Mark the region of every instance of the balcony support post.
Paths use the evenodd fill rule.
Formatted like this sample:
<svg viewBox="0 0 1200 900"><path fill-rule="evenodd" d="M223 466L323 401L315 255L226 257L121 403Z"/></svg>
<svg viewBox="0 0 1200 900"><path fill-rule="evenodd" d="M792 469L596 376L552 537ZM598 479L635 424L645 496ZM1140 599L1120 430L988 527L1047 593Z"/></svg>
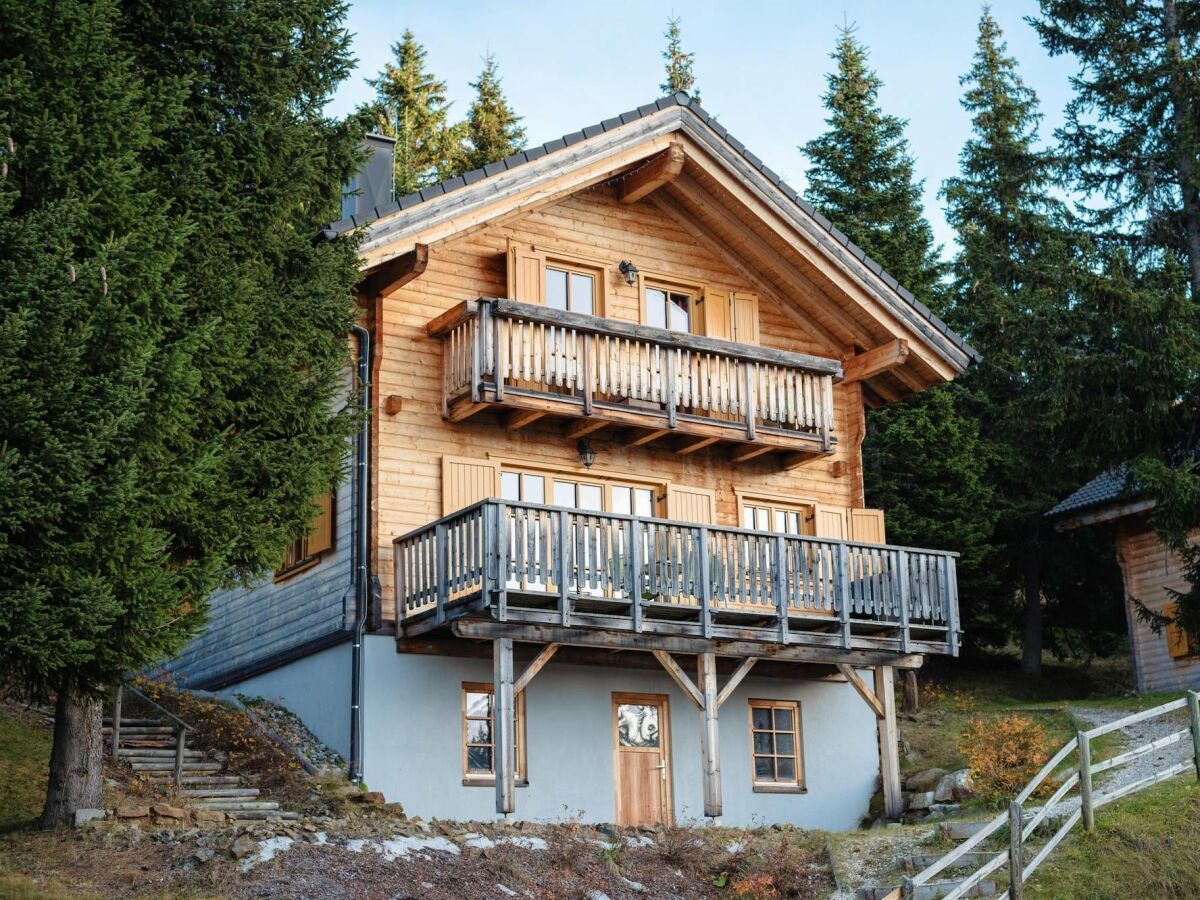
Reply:
<svg viewBox="0 0 1200 900"><path fill-rule="evenodd" d="M906 653L910 652L911 641L909 600L910 596L909 569L909 555L907 551L901 550L896 552L895 558L897 562L896 569L895 595L899 606L898 613L901 632L901 642L902 652Z"/></svg>
<svg viewBox="0 0 1200 900"><path fill-rule="evenodd" d="M642 554L644 526L640 520L634 518L630 523L628 532L630 541L628 553L629 585L631 608L631 616L633 631L640 634L643 630L642 609Z"/></svg>
<svg viewBox="0 0 1200 900"><path fill-rule="evenodd" d="M495 349L495 358L494 389L496 402L504 402L504 389L505 371L507 367L507 349L505 341L507 336L507 324L505 318L498 316L493 316L492 320L493 326L493 345Z"/></svg>
<svg viewBox="0 0 1200 900"><path fill-rule="evenodd" d="M956 560L952 557L945 557L947 592L944 599L946 605L947 639L952 657L957 657L959 650L959 621L958 598L956 570Z"/></svg>
<svg viewBox="0 0 1200 900"><path fill-rule="evenodd" d="M703 722L701 747L702 751L704 815L714 819L722 815L722 799L721 774L719 757L718 700L716 658L714 653L701 653L698 657L699 688L703 698L702 718Z"/></svg>
<svg viewBox="0 0 1200 900"><path fill-rule="evenodd" d="M778 618L779 642L785 646L788 642L789 629L788 616L788 600L786 588L789 582L788 561L788 546L784 535L778 535L775 539L775 566L772 576L772 584L775 604Z"/></svg>
<svg viewBox="0 0 1200 900"><path fill-rule="evenodd" d="M851 645L850 612L851 599L849 571L850 567L849 548L843 543L838 543L836 549L837 557L835 607L839 615L841 624L843 648L849 649Z"/></svg>
<svg viewBox="0 0 1200 900"><path fill-rule="evenodd" d="M883 709L884 715L877 718L882 783L886 816L890 819L898 819L903 812L899 756L899 746L894 687L894 668L889 665L879 665L874 668L875 694Z"/></svg>
<svg viewBox="0 0 1200 900"><path fill-rule="evenodd" d="M509 638L495 638L493 644L494 742L494 763L496 813L507 815L515 812L515 703L513 669L513 641Z"/></svg>
<svg viewBox="0 0 1200 900"><path fill-rule="evenodd" d="M582 400L584 416L591 416L593 412L592 346L595 339L592 334L580 334L581 352L580 368L578 375L582 382Z"/></svg>
<svg viewBox="0 0 1200 900"><path fill-rule="evenodd" d="M756 364L746 361L741 364L745 374L744 381L744 388L745 392L743 408L746 419L746 439L752 442L756 440L756 395L754 389L754 375Z"/></svg>
<svg viewBox="0 0 1200 900"><path fill-rule="evenodd" d="M557 515L557 533L553 542L555 558L555 571L558 582L559 595L558 599L560 616L563 627L569 627L571 623L570 580L570 572L568 551L570 539L569 514L564 510L560 510Z"/></svg>
<svg viewBox="0 0 1200 900"><path fill-rule="evenodd" d="M434 562L436 605L436 620L439 625L445 623L446 619L447 583L447 532L445 523L441 522L435 528L435 558Z"/></svg>
<svg viewBox="0 0 1200 900"><path fill-rule="evenodd" d="M712 637L712 615L711 611L712 597L712 577L709 548L709 529L702 524L697 530L697 561L698 571L697 584L699 596L702 635L706 640Z"/></svg>
<svg viewBox="0 0 1200 900"><path fill-rule="evenodd" d="M516 524L510 525L505 502L501 501L494 506L495 523L493 530L495 537L496 559L495 585L496 615L497 619L502 622L507 620L508 554L510 549L511 530Z"/></svg>
<svg viewBox="0 0 1200 900"><path fill-rule="evenodd" d="M676 351L668 346L665 351L666 374L665 383L665 402L669 428L673 429L677 427L676 392L675 365Z"/></svg>

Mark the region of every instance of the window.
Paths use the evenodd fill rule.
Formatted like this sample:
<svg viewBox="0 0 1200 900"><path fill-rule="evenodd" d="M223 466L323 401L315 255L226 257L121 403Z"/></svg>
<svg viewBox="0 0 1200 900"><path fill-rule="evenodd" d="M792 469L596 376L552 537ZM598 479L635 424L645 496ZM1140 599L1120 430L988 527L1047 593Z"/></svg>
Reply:
<svg viewBox="0 0 1200 900"><path fill-rule="evenodd" d="M700 291L693 289L653 285L648 284L645 288L645 323L650 326L684 333L700 329L693 327L698 324L695 314L695 301Z"/></svg>
<svg viewBox="0 0 1200 900"><path fill-rule="evenodd" d="M803 535L812 534L813 517L811 507L798 505L792 506L776 503L769 503L762 501L746 501L741 505L742 519L742 527L762 531L771 531L791 535Z"/></svg>
<svg viewBox="0 0 1200 900"><path fill-rule="evenodd" d="M463 750L463 771L464 783L475 784L494 784L495 777L494 760L494 719L493 686L489 683L464 682L462 686ZM516 695L515 775L517 782L525 782L525 725L524 692Z"/></svg>
<svg viewBox="0 0 1200 900"><path fill-rule="evenodd" d="M584 480L567 475L545 474L505 469L501 473L501 498L509 502L542 503L583 510L649 517L655 515L655 491L651 487L619 483L608 479Z"/></svg>
<svg viewBox="0 0 1200 900"><path fill-rule="evenodd" d="M1164 628L1168 647L1168 655L1173 659L1184 659L1200 655L1200 648L1197 644L1196 639L1182 627L1171 620ZM1163 610L1163 615L1169 618L1175 617L1177 610L1177 604L1168 604Z"/></svg>
<svg viewBox="0 0 1200 900"><path fill-rule="evenodd" d="M797 701L749 700L751 729L753 789L762 792L796 792L804 790L803 762L801 748L800 705Z"/></svg>
<svg viewBox="0 0 1200 900"><path fill-rule="evenodd" d="M563 265L556 261L548 261L545 268L545 302L547 307L591 315L595 313L597 292L596 288L597 276L593 271L579 267Z"/></svg>
<svg viewBox="0 0 1200 900"><path fill-rule="evenodd" d="M334 545L333 523L334 503L334 493L330 492L315 501L318 511L310 527L309 533L295 541L288 547L283 564L275 571L276 580L295 574L313 566L320 561L321 554L332 549Z"/></svg>

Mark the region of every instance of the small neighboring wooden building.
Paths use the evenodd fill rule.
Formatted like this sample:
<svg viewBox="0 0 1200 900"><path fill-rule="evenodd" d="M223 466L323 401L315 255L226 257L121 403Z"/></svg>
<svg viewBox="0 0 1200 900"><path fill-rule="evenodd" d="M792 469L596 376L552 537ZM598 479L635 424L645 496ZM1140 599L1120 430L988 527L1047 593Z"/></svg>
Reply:
<svg viewBox="0 0 1200 900"><path fill-rule="evenodd" d="M201 686L280 698L353 763L357 774L415 815L476 820L495 813L638 824L720 815L729 823L788 822L811 827L854 827L882 776L888 810L901 810L893 676L931 654L956 655L960 639L954 553L887 545L884 510L865 508L861 456L865 410L955 378L977 357L972 349L687 96L678 93L405 197L347 204L354 214L322 232L328 241L355 235L364 263L360 377L369 383L370 427L357 444L352 479L269 583L215 597L210 627L172 667Z"/></svg>
<svg viewBox="0 0 1200 900"><path fill-rule="evenodd" d="M1200 687L1200 644L1177 625L1168 625L1158 632L1138 617L1135 598L1151 611L1170 616L1175 612L1171 592L1185 592L1190 589L1180 557L1161 543L1148 519L1154 502L1128 489L1124 473L1117 470L1101 474L1046 513L1063 530L1085 527L1105 527L1114 529L1117 557L1123 576L1134 690L1140 693ZM1192 544L1200 544L1199 530L1191 538Z"/></svg>

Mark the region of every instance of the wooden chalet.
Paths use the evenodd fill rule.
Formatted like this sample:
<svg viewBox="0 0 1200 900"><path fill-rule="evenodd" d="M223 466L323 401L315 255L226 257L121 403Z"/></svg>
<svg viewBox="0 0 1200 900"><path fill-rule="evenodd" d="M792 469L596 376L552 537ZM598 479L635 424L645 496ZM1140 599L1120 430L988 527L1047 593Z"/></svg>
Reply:
<svg viewBox="0 0 1200 900"><path fill-rule="evenodd" d="M219 599L212 629L178 665L208 686L277 695L349 751L359 774L414 813L478 819L481 785L494 787L494 812L549 819L577 809L589 820L634 824L697 816L843 827L858 824L880 774L889 813L901 811L892 673L920 665L925 654L957 654L960 638L954 554L886 543L886 511L865 508L861 456L865 410L952 379L974 360L974 351L689 98L679 93L406 197L364 203L321 235L333 241L353 232L361 241L364 369L372 415L356 471L363 488L361 559L319 527L272 584ZM324 624L306 623L263 661L239 611L256 597L270 609L333 563L348 567L326 596ZM348 735L333 686L353 681ZM357 498L353 485L330 504L330 522ZM215 662L232 640L242 651L237 661Z"/></svg>

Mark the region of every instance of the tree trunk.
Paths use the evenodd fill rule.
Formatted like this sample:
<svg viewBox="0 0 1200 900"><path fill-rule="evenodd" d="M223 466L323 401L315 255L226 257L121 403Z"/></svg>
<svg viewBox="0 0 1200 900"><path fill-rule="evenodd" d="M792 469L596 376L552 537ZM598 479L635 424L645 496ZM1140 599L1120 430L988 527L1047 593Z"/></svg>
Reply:
<svg viewBox="0 0 1200 900"><path fill-rule="evenodd" d="M920 710L918 681L916 671L911 669L904 670L903 683L903 702L902 711L908 713L914 713Z"/></svg>
<svg viewBox="0 0 1200 900"><path fill-rule="evenodd" d="M1029 547L1024 563L1024 627L1022 661L1022 671L1026 674L1040 676L1043 646L1043 613L1040 584L1040 562L1036 545Z"/></svg>
<svg viewBox="0 0 1200 900"><path fill-rule="evenodd" d="M1163 8L1163 23L1168 53L1170 92L1172 100L1174 136L1176 147L1176 165L1183 205L1183 218L1185 249L1188 261L1192 301L1200 301L1200 191L1195 182L1193 163L1198 138L1195 112L1192 107L1193 99L1186 82L1185 65L1182 55L1177 12L1175 0L1165 0Z"/></svg>
<svg viewBox="0 0 1200 900"><path fill-rule="evenodd" d="M98 698L83 696L72 686L64 686L58 691L47 797L41 820L42 828L54 828L73 823L75 809L102 808L103 764L102 733L102 701Z"/></svg>

